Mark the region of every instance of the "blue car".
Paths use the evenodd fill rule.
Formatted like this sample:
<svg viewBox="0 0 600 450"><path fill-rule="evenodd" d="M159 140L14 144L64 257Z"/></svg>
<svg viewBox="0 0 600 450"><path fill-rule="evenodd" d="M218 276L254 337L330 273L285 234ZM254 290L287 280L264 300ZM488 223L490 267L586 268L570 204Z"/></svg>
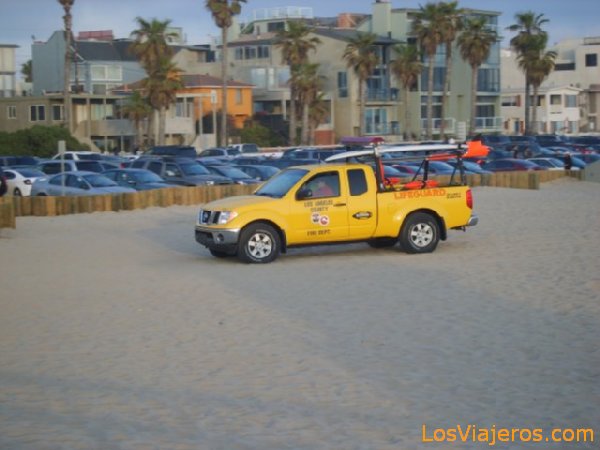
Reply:
<svg viewBox="0 0 600 450"><path fill-rule="evenodd" d="M115 182L100 174L92 172L82 171L74 171L72 172L66 172L51 176L37 179L34 183L31 189L31 196L84 196L109 194L130 193L136 192L134 189L120 186Z"/></svg>
<svg viewBox="0 0 600 450"><path fill-rule="evenodd" d="M174 185L165 181L163 178L151 171L143 169L131 169L117 169L107 170L101 174L115 182L121 186L132 188L138 191L143 190L149 190L169 187L173 187Z"/></svg>

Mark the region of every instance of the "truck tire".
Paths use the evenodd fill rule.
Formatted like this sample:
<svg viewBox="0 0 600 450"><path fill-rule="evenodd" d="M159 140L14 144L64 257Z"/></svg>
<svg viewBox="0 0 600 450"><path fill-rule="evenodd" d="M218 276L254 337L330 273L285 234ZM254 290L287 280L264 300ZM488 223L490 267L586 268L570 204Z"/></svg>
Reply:
<svg viewBox="0 0 600 450"><path fill-rule="evenodd" d="M413 254L433 252L437 246L440 238L440 232L438 223L435 217L427 213L415 213L408 216L402 228L399 239L402 249L407 253Z"/></svg>
<svg viewBox="0 0 600 450"><path fill-rule="evenodd" d="M241 234L238 252L238 256L243 262L250 263L268 263L274 261L277 257L280 251L281 245L281 241L278 232L272 226L262 223L254 223L244 228Z"/></svg>
<svg viewBox="0 0 600 450"><path fill-rule="evenodd" d="M384 248L388 248L392 247L398 242L398 238L381 237L383 238L375 238L368 241L368 245L372 247L377 249Z"/></svg>

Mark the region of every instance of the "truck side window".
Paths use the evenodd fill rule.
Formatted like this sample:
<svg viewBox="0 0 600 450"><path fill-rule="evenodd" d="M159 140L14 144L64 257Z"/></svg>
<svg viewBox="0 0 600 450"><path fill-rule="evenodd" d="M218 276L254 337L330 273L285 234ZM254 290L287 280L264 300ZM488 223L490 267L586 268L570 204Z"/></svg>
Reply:
<svg viewBox="0 0 600 450"><path fill-rule="evenodd" d="M364 170L360 169L352 169L347 171L348 177L348 182L351 196L359 196L363 194L368 190L366 178Z"/></svg>
<svg viewBox="0 0 600 450"><path fill-rule="evenodd" d="M339 176L338 172L319 173L305 184L306 188L310 189L312 193L312 198L336 197L340 195L340 189Z"/></svg>

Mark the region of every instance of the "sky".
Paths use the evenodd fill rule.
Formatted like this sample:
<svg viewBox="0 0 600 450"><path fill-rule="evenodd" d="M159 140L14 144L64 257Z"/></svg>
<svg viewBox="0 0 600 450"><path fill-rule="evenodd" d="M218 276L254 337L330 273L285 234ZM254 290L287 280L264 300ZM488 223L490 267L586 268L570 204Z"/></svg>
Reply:
<svg viewBox="0 0 600 450"><path fill-rule="evenodd" d="M139 16L145 19L171 20L173 26L183 28L188 44L205 44L210 42L211 37L220 34L204 4L205 0L75 0L72 10L74 35L81 31L112 30L116 38L126 38L136 27L135 18ZM550 21L546 26L552 44L562 39L592 36L600 36L600 0L459 0L459 6L502 12L499 30L506 41L512 34L504 28L514 22L515 13L528 10L544 14ZM47 41L54 31L63 29L63 11L58 0L0 0L2 11L0 18L0 44L14 44L20 47L16 49L17 69L30 58L32 40ZM241 20L251 17L254 10L286 6L311 7L315 16L332 17L342 12L370 13L373 0L292 0L288 3L282 0L248 0L242 7ZM428 0L390 0L393 8L417 8Z"/></svg>

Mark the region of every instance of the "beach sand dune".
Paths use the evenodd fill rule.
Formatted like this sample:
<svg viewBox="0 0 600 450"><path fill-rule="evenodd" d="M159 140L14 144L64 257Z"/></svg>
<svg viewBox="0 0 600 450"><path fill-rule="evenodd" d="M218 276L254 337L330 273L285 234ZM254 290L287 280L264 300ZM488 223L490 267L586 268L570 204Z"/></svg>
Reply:
<svg viewBox="0 0 600 450"><path fill-rule="evenodd" d="M595 428L595 443L568 444L580 449L597 448L600 432L600 185L563 179L543 185L539 191L474 188L475 208L481 223L465 233L455 231L430 255L408 255L396 250L374 250L363 244L293 250L268 266L240 264L236 259L215 259L194 241L193 228L198 207L186 207L42 218L19 218L16 230L0 230L2 265L0 280L0 449L99 449L158 450L317 449L372 450L438 448L481 449L490 445L473 441L438 444L422 442L422 428L482 427ZM565 444L516 442L496 444L496 448L564 448Z"/></svg>

